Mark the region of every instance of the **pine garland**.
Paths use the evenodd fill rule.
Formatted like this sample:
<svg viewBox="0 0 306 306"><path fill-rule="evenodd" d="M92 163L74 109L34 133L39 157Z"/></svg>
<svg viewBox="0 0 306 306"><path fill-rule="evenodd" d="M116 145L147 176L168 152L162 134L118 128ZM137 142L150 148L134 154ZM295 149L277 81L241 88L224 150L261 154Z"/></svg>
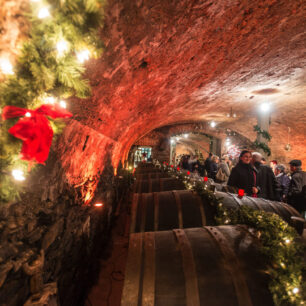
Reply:
<svg viewBox="0 0 306 306"><path fill-rule="evenodd" d="M270 133L269 132L265 130L260 130L262 129L258 126L260 125L255 125L253 126L255 133L256 131L258 135L259 134L263 136L263 137L269 141L271 141L272 137Z"/></svg>
<svg viewBox="0 0 306 306"><path fill-rule="evenodd" d="M261 243L261 252L266 261L267 271L271 277L269 285L269 289L273 297L275 305L280 306L295 306L304 304L306 288L306 281L303 282L303 275L305 275L306 271L303 255L305 252L305 246L300 243L297 232L277 215L245 206L240 207L240 209L231 210L225 209L222 203L222 198L217 198L213 192L209 190L204 182L200 181L193 181L189 175L185 175L182 171L178 170L173 167L163 164L161 168L172 176L182 180L187 189L191 189L197 192L199 196L215 207L217 212L215 219L218 225L240 224L247 225L255 234L259 239Z"/></svg>
<svg viewBox="0 0 306 306"><path fill-rule="evenodd" d="M254 230L254 234L260 239L261 245L260 251L266 260L267 272L271 278L269 286L275 305L282 305L286 306L293 305L302 305L303 299L302 295L306 288L303 288L302 273L305 268L303 257L303 253L305 252L305 248L302 244L297 242L298 236L295 230L291 227L277 215L254 209L244 206L237 210L228 210L223 207L222 203L218 204L216 220L219 225L228 224L244 224Z"/></svg>
<svg viewBox="0 0 306 306"><path fill-rule="evenodd" d="M267 144L263 142L258 142L260 141L256 140L253 143L253 145L257 148L262 149L269 157L271 154L271 150L269 146ZM258 132L257 133L257 135L262 135L263 138L267 139L268 142L270 142L272 138L272 136L267 132L269 131L261 130L261 129L258 125L254 125L254 131Z"/></svg>
<svg viewBox="0 0 306 306"><path fill-rule="evenodd" d="M261 149L269 156L271 155L271 151L270 147L266 144L262 142L258 142L257 140L253 143L255 147Z"/></svg>
<svg viewBox="0 0 306 306"><path fill-rule="evenodd" d="M53 96L60 100L74 96L84 98L90 95L90 83L82 77L85 70L84 66L77 58L77 53L85 49L89 51L92 57L97 57L101 54L103 45L99 36L99 30L103 20L103 10L104 0L46 0L32 3L31 12L27 15L31 25L29 38L23 45L14 70L14 74L8 77L0 86L0 102L1 110L4 106L11 105L29 109L33 109L43 104L46 97ZM26 172L27 163L18 158L21 145L21 141L11 136L7 130L16 123L16 119L11 119L1 123L0 146L0 161L1 165L0 174L0 202L14 201L23 185L15 181L11 175L11 170L17 168ZM50 16L43 19L37 18L39 10L44 7L49 8ZM63 125L57 120L53 120L52 125L55 134L60 133ZM60 55L56 47L59 41L66 41L67 49Z"/></svg>

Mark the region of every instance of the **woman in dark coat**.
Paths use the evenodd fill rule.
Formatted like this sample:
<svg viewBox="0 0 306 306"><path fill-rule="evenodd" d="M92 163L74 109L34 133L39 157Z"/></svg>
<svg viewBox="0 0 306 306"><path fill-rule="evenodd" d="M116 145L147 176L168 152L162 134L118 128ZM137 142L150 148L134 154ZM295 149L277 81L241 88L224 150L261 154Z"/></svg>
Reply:
<svg viewBox="0 0 306 306"><path fill-rule="evenodd" d="M256 175L257 174L250 164L251 160L252 160L252 156L251 152L247 150L243 150L240 155L238 164L233 168L228 181L227 185L235 187L239 189L243 189L248 196L255 196L258 192L257 188L255 187Z"/></svg>

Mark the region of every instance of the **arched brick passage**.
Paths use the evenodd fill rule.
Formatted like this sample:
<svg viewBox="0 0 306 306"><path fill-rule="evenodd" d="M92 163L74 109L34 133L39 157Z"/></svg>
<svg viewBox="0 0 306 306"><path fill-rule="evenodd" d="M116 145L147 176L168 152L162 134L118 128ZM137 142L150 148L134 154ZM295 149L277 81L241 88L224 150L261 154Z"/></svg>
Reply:
<svg viewBox="0 0 306 306"><path fill-rule="evenodd" d="M75 116L67 122L67 128L53 149L57 152L62 170L71 184L81 184L101 173L110 155L112 165L116 168L119 162L127 158L128 152L133 143L151 131L162 126L185 122L206 121L215 120L220 128L230 128L251 140L255 139L256 110L262 102L269 101L273 107L270 131L273 137L270 146L274 157L285 162L294 158L300 158L306 166L305 133L305 84L304 80L305 20L305 1L265 0L246 2L217 0L212 2L180 0L175 2L162 0L138 2L110 0L106 8L105 25L100 37L105 42L105 51L101 59L88 61L86 74L93 88L92 97L86 100L72 99L69 103L69 108ZM289 141L293 150L289 152L283 149L288 141L288 126L291 130ZM228 118L226 114L232 109L237 114L237 118ZM9 9L19 12L20 5ZM1 45L10 49L6 40ZM82 150L87 136L89 137L84 150Z"/></svg>

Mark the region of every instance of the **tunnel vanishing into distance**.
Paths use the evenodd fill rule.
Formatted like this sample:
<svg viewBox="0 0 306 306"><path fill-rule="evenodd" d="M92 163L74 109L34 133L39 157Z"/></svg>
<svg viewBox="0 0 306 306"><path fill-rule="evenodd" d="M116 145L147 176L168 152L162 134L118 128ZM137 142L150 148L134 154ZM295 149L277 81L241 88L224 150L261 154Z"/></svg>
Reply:
<svg viewBox="0 0 306 306"><path fill-rule="evenodd" d="M89 79L92 90L91 98L70 98L67 104L74 117L65 120L66 126L61 134L53 143L46 165L33 172L25 183L26 191L20 201L3 206L0 213L0 225L2 244L0 248L0 305L23 305L32 292L30 278L39 283L43 279L47 296L59 295L60 305L83 305L99 269L99 255L109 242L114 218L125 223L126 212L122 213L124 189L116 175L119 168L131 165L129 157L134 148L151 145L154 158L170 163L170 138L187 134L200 135L182 142L193 155L199 148L206 153L212 150L219 154L226 152L225 141L228 136L241 148L251 148L257 135L253 128L260 120L260 106L265 103L271 106L268 128L272 138L269 144L272 154L268 159L286 164L293 159L300 159L306 168L306 94L305 64L306 36L306 2L299 0L264 0L252 1L218 0L213 1L199 0L157 0L151 1L109 0L105 6L105 18L101 34L105 49L101 57L87 61L85 76ZM0 12L0 26L4 29L0 37L0 54L5 52L15 56L18 44L25 39L28 29L22 19L24 0L7 0ZM126 260L117 259L119 267L124 269ZM111 301L116 306L121 301L112 296ZM91 291L91 297L96 301L99 294ZM112 263L106 261L105 272ZM30 268L22 268L28 262ZM192 230L185 233L191 237ZM122 292L116 287L115 292ZM99 203L103 206L92 206Z"/></svg>
<svg viewBox="0 0 306 306"><path fill-rule="evenodd" d="M59 144L59 152L68 152L69 161L60 153L61 165L72 183L81 183L84 179L95 175L103 169L106 156L110 153L112 164L116 169L120 160L124 161L131 146L136 140L154 129L174 123L199 121L208 122L214 120L219 127L230 128L253 140L256 136L252 126L256 124L256 111L261 103L268 102L272 104L271 125L270 132L272 136L271 148L275 158L284 157L286 162L293 158L298 158L306 161L304 136L305 132L304 116L305 112L305 77L304 62L305 41L303 4L299 1L281 2L265 1L248 3L216 1L191 2L185 1L173 2L155 1L153 5L146 3L130 3L113 1L109 3L102 38L106 45L104 55L97 61L88 63L87 75L93 87L93 96L88 100L75 100L70 103L74 118L68 122L67 127ZM289 141L293 151L287 152L284 148L288 141L288 126L291 130ZM231 106L237 114L237 118L226 118ZM83 152L83 144L89 135L86 148Z"/></svg>

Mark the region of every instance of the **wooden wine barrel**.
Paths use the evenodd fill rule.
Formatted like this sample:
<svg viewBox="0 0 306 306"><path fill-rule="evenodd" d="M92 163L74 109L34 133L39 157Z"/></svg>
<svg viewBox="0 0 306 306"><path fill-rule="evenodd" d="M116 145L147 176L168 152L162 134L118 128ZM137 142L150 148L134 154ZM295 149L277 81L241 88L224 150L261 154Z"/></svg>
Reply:
<svg viewBox="0 0 306 306"><path fill-rule="evenodd" d="M137 193L157 192L162 191L177 190L181 190L185 189L185 187L181 180L179 180L175 178L157 178L159 179L136 180L133 187L133 193Z"/></svg>
<svg viewBox="0 0 306 306"><path fill-rule="evenodd" d="M156 172L160 173L162 171L158 168L136 168L135 173L136 174L154 173L158 173Z"/></svg>
<svg viewBox="0 0 306 306"><path fill-rule="evenodd" d="M196 192L189 190L177 190L173 191L168 191L148 193L134 193L132 203L130 233L138 232L157 231L170 230L176 228L184 228L199 227L207 225L215 225L215 221L214 217L216 212L216 207L199 197ZM264 199L244 197L241 200L237 195L228 193L216 192L217 198L223 198L222 202L225 208L232 209L236 209L243 205L259 210L276 213L291 225L295 227L300 234L303 227L303 223L293 221L291 217L301 218L300 214L293 208L286 204L277 202L268 201Z"/></svg>
<svg viewBox="0 0 306 306"><path fill-rule="evenodd" d="M268 289L269 276L264 272L265 268L262 257L258 249L259 242L257 238L248 232L247 228L240 226L220 226L211 227L184 229L176 229L172 231L138 233L130 235L129 248L121 306L198 306L202 305L213 306L269 306L273 305L272 297Z"/></svg>
<svg viewBox="0 0 306 306"><path fill-rule="evenodd" d="M139 162L137 165L137 169L151 168L155 168L155 165L152 163L143 162Z"/></svg>
<svg viewBox="0 0 306 306"><path fill-rule="evenodd" d="M152 179L163 178L169 177L170 176L166 173L162 172L153 172L148 173L139 173L141 174L135 173L135 178L138 180Z"/></svg>
<svg viewBox="0 0 306 306"><path fill-rule="evenodd" d="M269 200L261 198L256 198L245 196L244 195L241 199L237 194L220 192L215 192L216 198L222 198L222 202L224 206L228 209L233 209L238 208L243 205L250 207L257 210L262 210L273 213L277 214L285 221L292 226L296 228L299 233L302 234L304 223L303 218L298 223L295 218L301 218L301 215L291 206L285 203L274 201Z"/></svg>
<svg viewBox="0 0 306 306"><path fill-rule="evenodd" d="M224 185L217 183L212 183L211 186L215 186L215 190L219 191L223 191L222 190L224 186Z"/></svg>

